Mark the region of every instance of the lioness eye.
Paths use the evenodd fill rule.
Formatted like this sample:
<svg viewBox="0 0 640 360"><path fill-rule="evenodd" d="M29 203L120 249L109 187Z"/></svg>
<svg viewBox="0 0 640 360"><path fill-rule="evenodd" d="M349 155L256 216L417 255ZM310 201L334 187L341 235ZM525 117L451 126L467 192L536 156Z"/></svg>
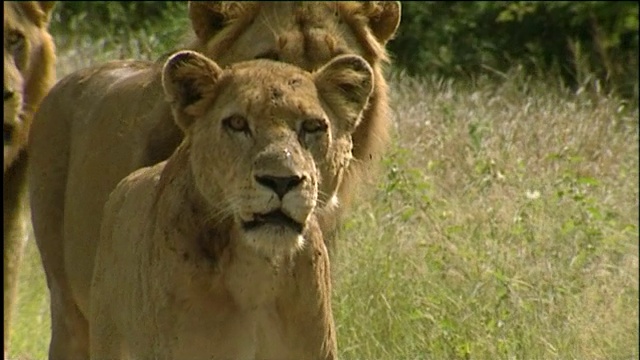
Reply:
<svg viewBox="0 0 640 360"><path fill-rule="evenodd" d="M301 125L302 131L303 131L307 133L314 133L319 132L326 131L327 127L328 127L326 122L322 119L314 118L312 119L307 119L302 122L302 127Z"/></svg>
<svg viewBox="0 0 640 360"><path fill-rule="evenodd" d="M24 42L25 38L24 34L18 31L11 31L9 32L8 32L6 40L9 48L14 49L14 50L20 47Z"/></svg>
<svg viewBox="0 0 640 360"><path fill-rule="evenodd" d="M233 115L228 117L223 120L223 125L229 129L236 132L244 132L249 133L249 128L247 120L243 117L239 115Z"/></svg>
<svg viewBox="0 0 640 360"><path fill-rule="evenodd" d="M10 143L13 138L14 128L12 125L7 124L3 124L3 134L4 144L6 144Z"/></svg>

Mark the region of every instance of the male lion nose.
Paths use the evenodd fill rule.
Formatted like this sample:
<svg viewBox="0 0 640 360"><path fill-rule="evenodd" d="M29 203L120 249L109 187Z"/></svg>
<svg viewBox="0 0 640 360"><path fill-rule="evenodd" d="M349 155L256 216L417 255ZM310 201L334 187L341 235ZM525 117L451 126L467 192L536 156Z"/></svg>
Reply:
<svg viewBox="0 0 640 360"><path fill-rule="evenodd" d="M305 178L297 175L291 176L278 176L264 175L262 176L255 176L256 181L260 184L273 190L278 196L281 200L285 194L294 188L301 183Z"/></svg>

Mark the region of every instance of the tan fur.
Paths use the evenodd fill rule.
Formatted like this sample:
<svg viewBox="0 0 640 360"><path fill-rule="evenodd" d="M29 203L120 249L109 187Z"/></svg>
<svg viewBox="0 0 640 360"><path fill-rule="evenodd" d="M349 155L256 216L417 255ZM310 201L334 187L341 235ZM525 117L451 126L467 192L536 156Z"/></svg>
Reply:
<svg viewBox="0 0 640 360"><path fill-rule="evenodd" d="M182 132L172 119L170 107L165 103L161 83L161 67L165 59L157 63L134 61L118 61L75 72L58 83L44 102L31 134L31 200L34 231L49 282L52 302L52 339L50 351L52 359L83 358L87 352L87 320L90 282L103 208L109 194L121 179L135 170L168 159L182 139ZM354 2L213 2L189 3L190 14L196 35L186 48L200 52L224 67L237 62L258 58L273 58L311 71L319 68L340 54L357 54L366 59L374 73L374 89L367 109L353 135L354 163L339 189L340 211L348 200L354 184L369 178L368 173L380 157L388 138L387 89L381 68L386 59L384 45L396 30L400 15L399 2L358 3ZM320 220L322 229L332 230L338 216L337 212Z"/></svg>
<svg viewBox="0 0 640 360"><path fill-rule="evenodd" d="M4 142L3 198L4 230L4 324L5 353L7 348L12 310L16 295L17 273L27 235L24 214L26 210L26 167L27 161L25 151L30 127L34 113L43 98L55 81L55 62L54 43L47 29L53 2L4 2L4 120L3 124Z"/></svg>
<svg viewBox="0 0 640 360"><path fill-rule="evenodd" d="M177 122L186 135L180 146L167 161L135 171L118 184L106 203L91 290L90 333L91 359L259 359L336 359L335 331L331 311L331 286L328 256L318 218L336 211L326 200L336 194L343 170L348 168L351 157L351 137L372 90L373 72L364 59L356 56L340 56L313 74L283 63L257 59L224 69L196 52L184 51L171 56L164 67L163 84ZM251 228L252 222L276 212L300 225L288 225L273 219Z"/></svg>

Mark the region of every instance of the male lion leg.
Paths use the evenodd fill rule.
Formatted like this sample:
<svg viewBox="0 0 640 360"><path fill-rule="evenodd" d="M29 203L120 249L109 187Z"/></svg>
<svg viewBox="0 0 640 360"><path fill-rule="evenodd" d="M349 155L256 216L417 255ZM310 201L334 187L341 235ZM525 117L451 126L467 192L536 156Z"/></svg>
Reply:
<svg viewBox="0 0 640 360"><path fill-rule="evenodd" d="M45 272L50 293L51 311L51 340L49 351L49 360L85 360L89 358L88 332L88 322L77 306L67 279L67 275L64 264L64 214L70 142L69 138L70 128L64 119L50 119L43 115L50 112L50 103L45 100L35 118L30 132L29 167L29 193L34 234Z"/></svg>
<svg viewBox="0 0 640 360"><path fill-rule="evenodd" d="M9 348L10 332L10 325L17 294L18 272L27 238L26 227L26 188L25 184L26 180L26 155L22 154L19 158L3 176L3 193L4 257L4 347L5 359Z"/></svg>
<svg viewBox="0 0 640 360"><path fill-rule="evenodd" d="M69 294L71 290L61 291L61 286L51 286L51 318L52 336L49 351L49 360L61 360L65 359L74 360L82 360L89 359L89 341L88 336L89 330L87 321L74 303L64 294Z"/></svg>

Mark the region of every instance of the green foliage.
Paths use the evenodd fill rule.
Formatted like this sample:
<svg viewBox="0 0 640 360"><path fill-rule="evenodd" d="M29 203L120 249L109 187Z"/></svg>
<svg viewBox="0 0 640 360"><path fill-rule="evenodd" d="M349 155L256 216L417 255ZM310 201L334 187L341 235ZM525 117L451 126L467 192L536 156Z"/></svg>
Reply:
<svg viewBox="0 0 640 360"><path fill-rule="evenodd" d="M449 2L433 1L416 2L406 1L403 5L402 21L396 39L389 43L389 48L395 59L395 63L413 75L475 76L484 72L502 77L512 66L522 65L528 74L557 74L570 86L581 87L594 85L620 91L624 95L638 97L638 3L626 1L619 2L589 1L583 2L561 1L470 2L454 1ZM94 2L59 2L52 23L53 33L66 35L55 39L65 46L76 47L79 38L103 38L105 48L126 47L147 57L173 49L166 44L176 44L166 39L176 39L189 29L185 2L159 1L131 2L98 1ZM151 44L145 49L137 40L143 37L151 37ZM171 26L172 22L181 26Z"/></svg>
<svg viewBox="0 0 640 360"><path fill-rule="evenodd" d="M142 59L154 59L164 53L172 50L190 29L186 6L186 2L156 1L122 1L97 1L93 2L59 2L54 11L50 27L60 53L70 49L82 56L87 56L82 52L90 52L95 58L88 62L80 62L77 66L81 67L86 66L95 61L104 61L127 57Z"/></svg>
<svg viewBox="0 0 640 360"><path fill-rule="evenodd" d="M389 44L397 64L407 69L410 74L471 75L486 72L500 74L517 64L524 66L528 73L535 74L553 72L559 73L566 83L573 86L582 86L586 82L597 80L602 84L620 90L626 95L638 95L638 2L601 2L597 1L579 2L564 1L546 2L517 1L513 2L429 2L403 2L402 21L397 38Z"/></svg>
<svg viewBox="0 0 640 360"><path fill-rule="evenodd" d="M179 6L184 10L185 6L175 2L161 1L121 1L70 2L58 2L54 15L52 26L59 26L70 32L81 32L95 38L106 35L105 26L109 29L109 33L123 34L149 27L155 23L166 20L166 13Z"/></svg>

